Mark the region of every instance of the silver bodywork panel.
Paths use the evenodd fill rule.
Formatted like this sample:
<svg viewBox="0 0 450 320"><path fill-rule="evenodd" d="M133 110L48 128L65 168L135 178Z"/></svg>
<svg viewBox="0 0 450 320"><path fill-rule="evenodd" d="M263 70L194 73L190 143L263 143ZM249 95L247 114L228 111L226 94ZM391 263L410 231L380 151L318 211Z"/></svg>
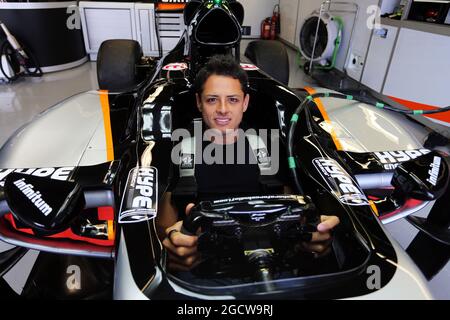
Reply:
<svg viewBox="0 0 450 320"><path fill-rule="evenodd" d="M75 95L61 102L40 114L29 123L19 129L15 133L0 149L0 168L26 168L49 167L86 166L107 162L105 130L99 91L90 91Z"/></svg>
<svg viewBox="0 0 450 320"><path fill-rule="evenodd" d="M348 299L375 300L429 300L434 298L430 291L427 281L419 269L396 241L389 233L383 225L378 221L395 250L397 257L397 263L391 262L392 264L396 266L396 271L392 279L385 286L378 290L374 290L373 293L357 297L353 297Z"/></svg>
<svg viewBox="0 0 450 320"><path fill-rule="evenodd" d="M379 109L374 106L363 103L334 98L320 98L329 118L329 122L324 121L319 125L330 134L332 130L342 146L343 151L364 153L365 152L407 150L418 149L423 148L423 143L429 131L422 126L406 119L403 115L392 112ZM323 92L334 92L327 89L321 88L314 88L318 93Z"/></svg>
<svg viewBox="0 0 450 320"><path fill-rule="evenodd" d="M118 245L116 265L115 266L114 281L113 298L116 300L144 300L148 299L141 291L137 286L133 278L130 267L129 263L128 252L126 246L125 237L122 231L120 235L120 240Z"/></svg>

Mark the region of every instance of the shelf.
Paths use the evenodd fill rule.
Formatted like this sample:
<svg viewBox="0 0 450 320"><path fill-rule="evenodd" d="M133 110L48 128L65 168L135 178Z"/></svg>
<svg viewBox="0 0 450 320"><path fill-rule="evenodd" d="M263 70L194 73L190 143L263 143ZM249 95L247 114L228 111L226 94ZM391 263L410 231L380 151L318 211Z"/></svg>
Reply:
<svg viewBox="0 0 450 320"><path fill-rule="evenodd" d="M450 36L450 25L446 25L424 22L409 20L398 20L386 18L381 18L381 24L392 26L400 28L405 28L425 32L443 35L446 36Z"/></svg>

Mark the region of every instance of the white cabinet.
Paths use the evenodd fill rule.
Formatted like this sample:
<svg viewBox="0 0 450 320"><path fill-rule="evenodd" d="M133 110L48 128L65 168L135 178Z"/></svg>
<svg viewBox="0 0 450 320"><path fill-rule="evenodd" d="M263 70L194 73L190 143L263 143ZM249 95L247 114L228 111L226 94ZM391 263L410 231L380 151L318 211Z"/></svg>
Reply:
<svg viewBox="0 0 450 320"><path fill-rule="evenodd" d="M445 26L405 20L391 20L383 17L381 28L374 30L371 41L362 78L362 83L376 91L412 109L424 109L436 107L443 107L449 105L449 85L448 76L450 72L450 65L447 60L450 55L450 30ZM439 113L429 117L448 126L450 122L450 116L445 113Z"/></svg>
<svg viewBox="0 0 450 320"><path fill-rule="evenodd" d="M398 30L398 28L393 26L381 25L379 29L374 29L365 64L365 67L361 82L365 85L378 92L381 92L384 80L388 67Z"/></svg>
<svg viewBox="0 0 450 320"><path fill-rule="evenodd" d="M450 65L449 61L450 53L450 34L444 25L440 27L448 35L426 32L402 27L399 32L398 38L390 66L386 77L386 81L382 93L386 95L427 105L443 107L449 105L449 83ZM444 113L440 115L441 119L450 122L450 117ZM424 24L416 23L419 27Z"/></svg>
<svg viewBox="0 0 450 320"><path fill-rule="evenodd" d="M97 2L87 2L79 2L80 14L86 51L90 56L91 60L96 60L98 50L102 42L109 39L132 39L136 40L136 31L135 22L134 3L119 3Z"/></svg>
<svg viewBox="0 0 450 320"><path fill-rule="evenodd" d="M90 56L91 60L96 61L98 50L103 41L113 39L128 39L138 41L141 45L145 55L158 55L158 45L155 31L154 10L154 4L150 3L110 2L81 1L79 4L82 27L86 51Z"/></svg>
<svg viewBox="0 0 450 320"><path fill-rule="evenodd" d="M173 49L176 45L180 39L185 29L183 14L181 13L166 13L157 13L157 21L159 28L158 28L162 49L164 53Z"/></svg>
<svg viewBox="0 0 450 320"><path fill-rule="evenodd" d="M136 3L135 6L136 35L136 39L141 45L144 54L146 55L153 56L158 55L158 42L155 30L155 21L154 8L153 4Z"/></svg>

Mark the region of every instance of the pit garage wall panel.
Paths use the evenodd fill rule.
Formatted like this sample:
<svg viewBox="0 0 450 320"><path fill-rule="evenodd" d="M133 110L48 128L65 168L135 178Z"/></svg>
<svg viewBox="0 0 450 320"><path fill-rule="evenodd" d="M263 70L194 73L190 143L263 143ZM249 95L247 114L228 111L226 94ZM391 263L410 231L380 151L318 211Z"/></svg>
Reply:
<svg viewBox="0 0 450 320"><path fill-rule="evenodd" d="M398 31L397 27L382 25L378 30L374 30L368 53L366 60L365 67L361 82L372 89L378 92L381 92L385 76L388 68L391 55L394 48L396 38Z"/></svg>
<svg viewBox="0 0 450 320"><path fill-rule="evenodd" d="M450 97L449 93L450 85L450 36L441 35L404 28L401 28L399 35L382 94L397 98L437 107L442 107L450 105Z"/></svg>

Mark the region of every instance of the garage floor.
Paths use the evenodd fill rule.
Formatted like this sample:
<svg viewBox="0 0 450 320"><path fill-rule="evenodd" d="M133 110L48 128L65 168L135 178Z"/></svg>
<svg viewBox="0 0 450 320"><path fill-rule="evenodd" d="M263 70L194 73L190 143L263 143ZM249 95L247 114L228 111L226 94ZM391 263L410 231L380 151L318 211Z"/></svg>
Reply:
<svg viewBox="0 0 450 320"><path fill-rule="evenodd" d="M69 70L44 75L42 78L35 78L21 79L13 84L0 84L0 145L2 145L14 131L31 120L34 116L60 101L77 93L98 88L96 77L96 67L94 62L88 62L79 67ZM20 292L22 288L33 263L37 256L38 252L30 251L19 264L4 276L5 280L16 292ZM297 65L297 53L289 47L288 52L290 63L290 76L289 87L296 88L316 85L315 81L304 73ZM450 263L447 264L440 273L430 281L430 287L436 299L450 299ZM411 242L418 233L409 223L402 219L387 226L394 238L406 249ZM0 242L0 253L12 246ZM242 52L244 52L247 41L242 41Z"/></svg>

